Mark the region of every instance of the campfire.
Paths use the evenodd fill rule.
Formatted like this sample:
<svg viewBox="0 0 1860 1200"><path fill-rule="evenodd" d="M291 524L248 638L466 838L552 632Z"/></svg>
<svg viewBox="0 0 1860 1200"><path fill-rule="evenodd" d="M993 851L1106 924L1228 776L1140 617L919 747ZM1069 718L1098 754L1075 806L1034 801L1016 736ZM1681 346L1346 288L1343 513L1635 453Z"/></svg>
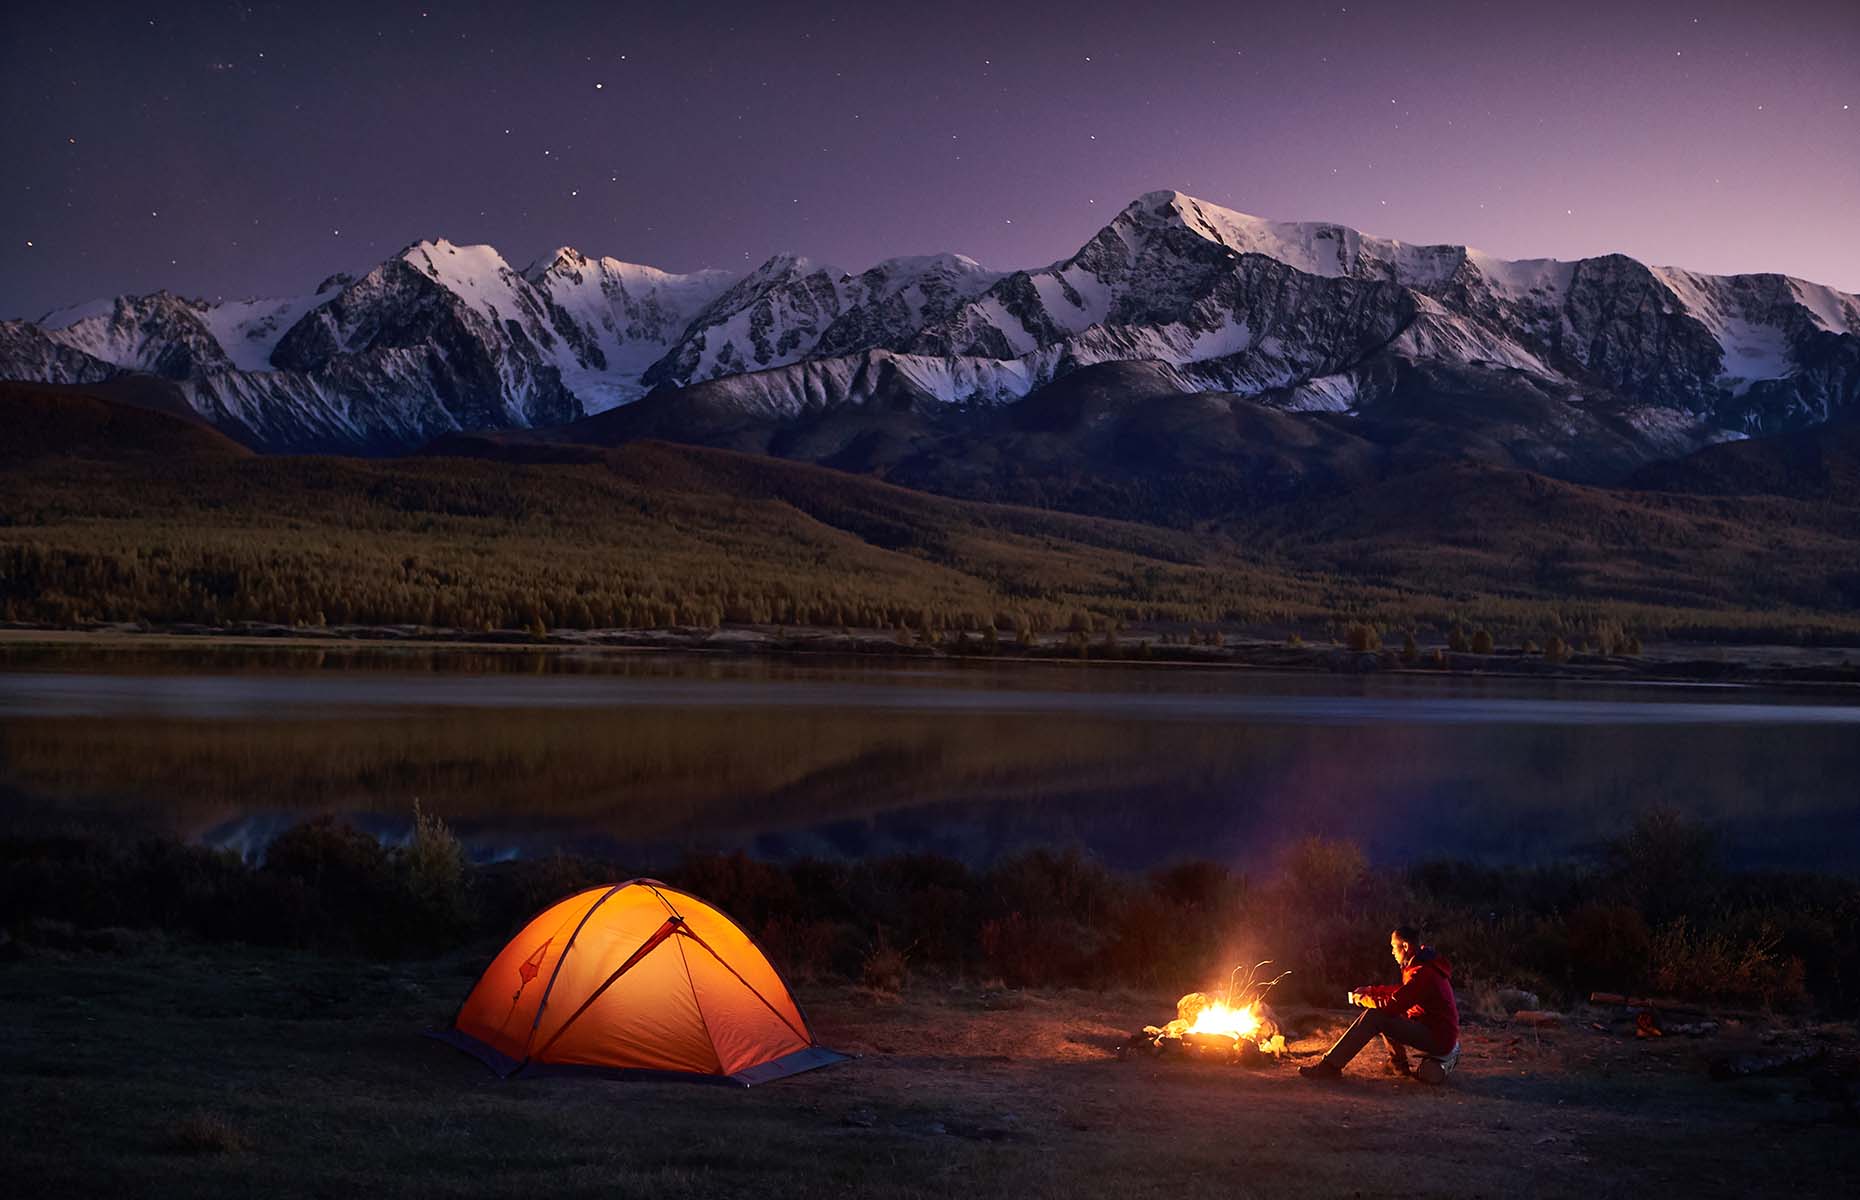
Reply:
<svg viewBox="0 0 1860 1200"><path fill-rule="evenodd" d="M1243 968L1238 967L1229 975L1227 987L1220 998L1200 992L1191 992L1178 1000L1176 1017L1162 1026L1149 1025L1132 1035L1126 1047L1146 1046L1154 1056L1175 1055L1260 1065L1285 1053L1285 1040L1279 1024L1262 997L1289 972L1261 984L1256 981L1260 969L1271 964L1269 959L1247 971L1245 981L1236 981Z"/></svg>

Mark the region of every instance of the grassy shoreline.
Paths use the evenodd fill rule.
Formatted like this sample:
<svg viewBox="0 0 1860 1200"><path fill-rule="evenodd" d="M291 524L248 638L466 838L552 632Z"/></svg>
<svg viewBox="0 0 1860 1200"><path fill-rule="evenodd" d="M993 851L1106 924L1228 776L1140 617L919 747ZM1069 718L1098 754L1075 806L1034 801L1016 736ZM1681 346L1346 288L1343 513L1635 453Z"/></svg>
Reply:
<svg viewBox="0 0 1860 1200"><path fill-rule="evenodd" d="M1425 677L1494 676L1551 680L1750 684L1860 689L1860 652L1840 645L1821 648L1759 644L1664 643L1632 655L1576 652L1562 662L1547 661L1541 652L1497 647L1489 654L1451 650L1445 642L1418 642L1412 662L1399 648L1361 650L1344 643L1226 633L1203 643L1174 632L1129 630L1112 640L1047 635L1022 643L985 641L979 636L932 643L901 643L895 634L879 630L795 630L775 626L556 631L538 635L514 629L478 632L399 626L316 627L256 625L243 629L112 624L88 627L32 626L0 623L0 655L12 650L265 650L464 652L504 655L617 655L691 653L770 658L906 659L1011 664L1079 663L1121 667L1182 667L1315 674L1380 674Z"/></svg>
<svg viewBox="0 0 1860 1200"><path fill-rule="evenodd" d="M71 948L151 936L368 955L385 961L424 958L500 941L532 914L570 892L649 873L708 898L760 939L783 969L802 981L851 981L894 991L916 971L1024 987L1177 987L1218 974L1234 963L1271 959L1293 972L1284 997L1319 1004L1384 971L1387 928L1417 921L1456 963L1468 1006L1491 1006L1500 992L1527 990L1569 1004L1595 991L1667 995L1704 1002L1838 1016L1860 1013L1860 876L1726 868L1715 832L1661 811L1648 814L1591 862L1507 868L1443 861L1374 868L1354 844L1312 837L1290 845L1271 869L1250 875L1215 862L1183 861L1145 872L1116 871L1076 851L1031 850L979 867L928 853L853 861L763 861L740 855L689 855L669 870L645 871L633 864L562 855L474 865L446 826L416 809L412 837L393 847L330 817L313 818L278 835L259 861L159 837L12 833L0 837L0 928L14 945Z"/></svg>

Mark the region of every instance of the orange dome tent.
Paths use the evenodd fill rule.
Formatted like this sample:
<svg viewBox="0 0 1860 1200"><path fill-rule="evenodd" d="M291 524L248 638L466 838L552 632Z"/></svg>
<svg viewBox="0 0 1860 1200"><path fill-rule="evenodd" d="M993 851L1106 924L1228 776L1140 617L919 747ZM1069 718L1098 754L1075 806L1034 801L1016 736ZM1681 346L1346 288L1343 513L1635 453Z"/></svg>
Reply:
<svg viewBox="0 0 1860 1200"><path fill-rule="evenodd" d="M479 1058L504 1077L550 1073L694 1076L751 1085L840 1061L847 1056L819 1047L783 980L752 939L727 917L698 898L648 879L582 891L559 901L532 920L493 960L461 1007L452 1027L433 1035Z"/></svg>

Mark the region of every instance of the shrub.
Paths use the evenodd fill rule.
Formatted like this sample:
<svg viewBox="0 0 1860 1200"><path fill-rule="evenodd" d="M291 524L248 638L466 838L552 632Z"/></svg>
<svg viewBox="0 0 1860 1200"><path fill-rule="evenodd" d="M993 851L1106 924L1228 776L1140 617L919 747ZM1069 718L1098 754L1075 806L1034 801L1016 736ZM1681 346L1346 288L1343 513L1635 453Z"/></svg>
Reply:
<svg viewBox="0 0 1860 1200"><path fill-rule="evenodd" d="M1075 849L1058 852L1041 849L1005 859L989 870L986 881L990 907L997 913L1022 913L1031 916L1053 915L1095 923L1112 914L1124 899L1124 884L1099 862L1088 859Z"/></svg>
<svg viewBox="0 0 1860 1200"><path fill-rule="evenodd" d="M1348 627L1345 633L1345 643L1350 650L1357 652L1367 652L1381 649L1381 639L1377 629L1366 624L1355 624Z"/></svg>
<svg viewBox="0 0 1860 1200"><path fill-rule="evenodd" d="M1401 653L1402 662L1412 667L1419 661L1420 653L1417 640L1412 632L1404 632Z"/></svg>
<svg viewBox="0 0 1860 1200"><path fill-rule="evenodd" d="M1648 982L1654 939L1645 919L1637 909L1623 904L1591 904L1573 910L1561 923L1561 945L1555 961L1542 964L1550 974L1578 993L1595 990L1622 991L1641 988Z"/></svg>
<svg viewBox="0 0 1860 1200"><path fill-rule="evenodd" d="M1463 627L1456 625L1450 631L1448 637L1448 649L1455 653L1465 653L1471 650L1471 640Z"/></svg>
<svg viewBox="0 0 1860 1200"><path fill-rule="evenodd" d="M196 1112L181 1119L172 1126L166 1140L166 1148L175 1153L192 1154L228 1154L242 1152L250 1147L250 1139L227 1118L221 1114L206 1112Z"/></svg>
<svg viewBox="0 0 1860 1200"><path fill-rule="evenodd" d="M1245 894L1246 880L1222 864L1201 860L1194 860L1156 869L1149 876L1151 890L1163 902L1194 913L1216 914L1226 912Z"/></svg>
<svg viewBox="0 0 1860 1200"><path fill-rule="evenodd" d="M833 973L841 945L849 931L847 927L832 922L816 920L801 920L778 915L763 926L757 939L763 950L789 980L803 982L817 982Z"/></svg>
<svg viewBox="0 0 1860 1200"><path fill-rule="evenodd" d="M774 915L794 912L797 898L793 880L780 866L752 859L739 851L728 855L699 855L688 858L673 874L672 882L709 902L735 920L751 928L764 926Z"/></svg>
<svg viewBox="0 0 1860 1200"><path fill-rule="evenodd" d="M444 937L463 929L470 921L470 905L467 890L467 860L464 848L440 818L423 810L417 798L414 803L412 832L407 843L396 857L402 880L412 902L411 920L416 934L429 938Z"/></svg>
<svg viewBox="0 0 1860 1200"><path fill-rule="evenodd" d="M1664 994L1736 1002L1756 1002L1768 1007L1792 1003L1801 998L1805 990L1803 965L1799 959L1779 954L1780 934L1767 924L1748 934L1730 930L1700 931L1684 916L1662 928L1654 938L1652 950L1652 983L1655 990Z"/></svg>
<svg viewBox="0 0 1860 1200"><path fill-rule="evenodd" d="M1657 921L1707 909L1722 870L1720 847L1714 830L1691 821L1671 808L1652 808L1639 816L1628 833L1607 846L1607 871L1610 883L1631 903Z"/></svg>
<svg viewBox="0 0 1860 1200"><path fill-rule="evenodd" d="M286 887L280 892L294 941L356 943L378 950L388 950L398 938L394 920L401 915L400 895L389 854L374 836L325 815L291 828L273 840L265 852L263 872Z"/></svg>
<svg viewBox="0 0 1860 1200"><path fill-rule="evenodd" d="M1100 933L1094 925L1060 916L1028 916L1025 912L1017 911L983 922L979 937L983 962L989 973L1012 986L1052 986L1093 982L1093 966L1100 950Z"/></svg>
<svg viewBox="0 0 1860 1200"><path fill-rule="evenodd" d="M1280 881L1288 893L1314 913L1336 911L1345 906L1351 892L1366 874L1367 862L1360 848L1351 842L1308 836L1291 845L1282 855L1280 866Z"/></svg>
<svg viewBox="0 0 1860 1200"><path fill-rule="evenodd" d="M908 964L906 954L888 943L882 932L861 961L860 982L869 989L894 996L902 991L907 978Z"/></svg>
<svg viewBox="0 0 1860 1200"><path fill-rule="evenodd" d="M1472 653L1482 655L1489 655L1494 652L1495 646L1492 634L1484 629L1480 629L1472 635L1470 647Z"/></svg>

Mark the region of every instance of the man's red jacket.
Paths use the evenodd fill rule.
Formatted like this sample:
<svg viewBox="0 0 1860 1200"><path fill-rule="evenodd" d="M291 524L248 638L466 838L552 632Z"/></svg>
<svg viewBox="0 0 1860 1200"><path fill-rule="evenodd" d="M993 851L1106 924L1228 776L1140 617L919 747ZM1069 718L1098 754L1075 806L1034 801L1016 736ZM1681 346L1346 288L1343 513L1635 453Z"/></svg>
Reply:
<svg viewBox="0 0 1860 1200"><path fill-rule="evenodd" d="M1359 995L1373 999L1377 1008L1392 1009L1427 1028L1445 1052L1457 1044L1459 1039L1459 1019L1452 985L1450 964L1433 949L1424 946L1416 952L1402 970L1402 982L1399 986L1381 985L1359 988Z"/></svg>

